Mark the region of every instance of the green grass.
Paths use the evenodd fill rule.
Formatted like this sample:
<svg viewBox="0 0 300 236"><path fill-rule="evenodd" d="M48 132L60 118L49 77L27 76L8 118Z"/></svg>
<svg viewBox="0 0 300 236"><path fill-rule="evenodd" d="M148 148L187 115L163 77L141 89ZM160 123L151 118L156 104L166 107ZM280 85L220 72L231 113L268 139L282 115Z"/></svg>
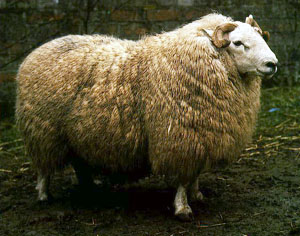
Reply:
<svg viewBox="0 0 300 236"><path fill-rule="evenodd" d="M276 135L281 135L282 133L289 134L293 134L297 133L300 129L299 120L300 122L300 87L285 87L281 88L275 87L277 88L266 89L262 90L261 109L258 121L256 133L258 135L264 134L269 136ZM269 110L275 108L280 109L272 112Z"/></svg>

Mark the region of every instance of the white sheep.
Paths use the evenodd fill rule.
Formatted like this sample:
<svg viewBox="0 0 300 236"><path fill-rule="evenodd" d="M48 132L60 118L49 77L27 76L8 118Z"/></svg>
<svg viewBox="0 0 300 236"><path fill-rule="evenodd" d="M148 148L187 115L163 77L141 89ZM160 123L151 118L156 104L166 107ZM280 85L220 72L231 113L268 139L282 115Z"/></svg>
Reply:
<svg viewBox="0 0 300 236"><path fill-rule="evenodd" d="M102 174L123 173L132 176L147 174L149 169L154 174L172 177L178 189L175 199L175 215L183 219L189 219L192 213L187 197L187 190L191 198L199 199L203 196L198 190L197 176L204 170L209 170L221 162L230 162L236 159L251 139L260 105L259 101L261 78L270 77L276 72L277 58L262 38L269 35L262 31L251 15L247 17L246 24L218 14L211 14L173 31L143 38L138 41L127 41L101 35L87 36L70 35L48 42L32 52L21 65L17 78L18 84L16 117L25 142L26 151L31 157L38 174L38 182L39 200L47 200L50 176L57 170L69 163L73 165L80 183L92 183L92 179L84 167L89 166L97 167Z"/></svg>

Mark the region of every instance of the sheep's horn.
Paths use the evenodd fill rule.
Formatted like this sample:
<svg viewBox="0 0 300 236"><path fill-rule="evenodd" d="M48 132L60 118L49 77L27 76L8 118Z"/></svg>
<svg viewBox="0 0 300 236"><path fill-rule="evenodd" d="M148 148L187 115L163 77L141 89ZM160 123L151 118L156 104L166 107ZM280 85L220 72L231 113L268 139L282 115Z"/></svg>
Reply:
<svg viewBox="0 0 300 236"><path fill-rule="evenodd" d="M254 20L252 15L249 15L249 17L246 17L245 23L249 24L250 25L256 29L261 35L264 39L266 41L268 41L270 37L270 36L269 32L265 31L262 31L262 30L256 21Z"/></svg>
<svg viewBox="0 0 300 236"><path fill-rule="evenodd" d="M214 45L219 48L223 48L229 46L230 42L229 38L228 33L234 30L237 26L237 24L233 23L223 23L225 24L218 25L213 33L212 38L212 40Z"/></svg>

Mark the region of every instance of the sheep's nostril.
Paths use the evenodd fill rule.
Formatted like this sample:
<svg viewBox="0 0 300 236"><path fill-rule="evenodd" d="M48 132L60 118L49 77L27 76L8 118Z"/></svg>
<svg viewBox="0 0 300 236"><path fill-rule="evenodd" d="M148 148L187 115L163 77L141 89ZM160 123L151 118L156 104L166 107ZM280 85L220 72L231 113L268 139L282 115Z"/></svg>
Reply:
<svg viewBox="0 0 300 236"><path fill-rule="evenodd" d="M267 62L265 65L271 69L273 73L274 72L275 72L277 68L277 65L273 62Z"/></svg>

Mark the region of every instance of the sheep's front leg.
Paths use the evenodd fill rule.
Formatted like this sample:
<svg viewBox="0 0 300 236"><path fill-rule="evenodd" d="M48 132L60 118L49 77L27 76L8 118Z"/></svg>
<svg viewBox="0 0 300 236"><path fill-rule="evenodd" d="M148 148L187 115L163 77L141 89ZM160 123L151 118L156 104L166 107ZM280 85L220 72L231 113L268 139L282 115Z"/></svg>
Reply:
<svg viewBox="0 0 300 236"><path fill-rule="evenodd" d="M181 185L180 185L177 190L177 191L174 202L175 210L175 216L176 216L182 220L186 221L192 219L192 210L190 206L188 205L188 201L187 197L186 188Z"/></svg>
<svg viewBox="0 0 300 236"><path fill-rule="evenodd" d="M41 201L45 201L49 200L49 192L50 176L48 175L43 175L40 173L38 174L36 190L38 190L38 200Z"/></svg>
<svg viewBox="0 0 300 236"><path fill-rule="evenodd" d="M195 182L194 182L190 188L190 193L189 197L190 195L190 200L193 202L199 201L203 201L204 196L203 195L199 190L199 188L198 177Z"/></svg>

